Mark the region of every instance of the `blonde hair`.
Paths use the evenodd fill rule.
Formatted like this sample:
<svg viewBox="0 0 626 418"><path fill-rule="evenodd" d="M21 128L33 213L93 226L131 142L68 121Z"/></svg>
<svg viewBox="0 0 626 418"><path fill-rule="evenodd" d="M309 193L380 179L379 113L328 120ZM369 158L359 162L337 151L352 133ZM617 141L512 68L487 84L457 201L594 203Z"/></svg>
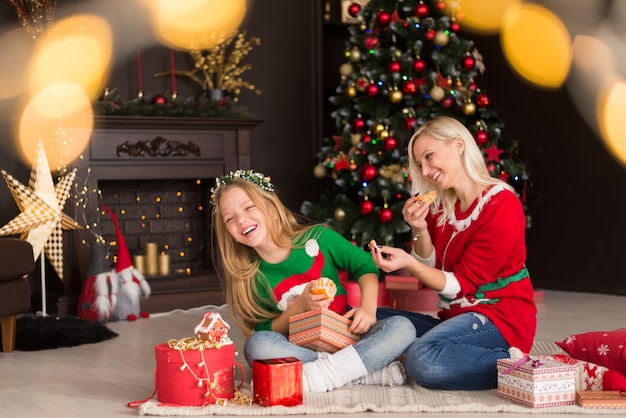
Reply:
<svg viewBox="0 0 626 418"><path fill-rule="evenodd" d="M278 246L284 248L291 247L301 242L304 235L311 229L312 225L303 224L282 202L276 194L262 189L261 187L244 179L234 179L221 186L215 191L214 202L214 208L211 225L214 241L217 246L213 251L214 259L219 258L219 263L214 263L217 267L220 263L225 281L228 309L236 323L241 327L246 338L252 334L257 324L279 316L271 307L276 305L275 300L262 300L257 290L257 286L266 286L267 294L272 294L270 286L259 271L260 259L252 249L236 241L228 231L220 211L219 202L224 193L233 188L239 188L244 191L263 216L271 238Z"/></svg>
<svg viewBox="0 0 626 418"><path fill-rule="evenodd" d="M445 116L438 116L424 123L412 136L408 145L409 172L412 180L411 189L412 195L418 192L424 193L430 190L437 191L437 201L431 206L435 212L440 206L443 213L438 222L439 227L449 220L454 213L454 207L458 197L454 189L441 190L422 176L422 172L415 157L413 150L415 142L423 135L429 135L435 139L448 142L458 138L464 143L465 147L462 160L464 169L473 181L484 186L501 185L507 189L514 192L513 187L507 183L490 175L482 153L469 130L458 120Z"/></svg>

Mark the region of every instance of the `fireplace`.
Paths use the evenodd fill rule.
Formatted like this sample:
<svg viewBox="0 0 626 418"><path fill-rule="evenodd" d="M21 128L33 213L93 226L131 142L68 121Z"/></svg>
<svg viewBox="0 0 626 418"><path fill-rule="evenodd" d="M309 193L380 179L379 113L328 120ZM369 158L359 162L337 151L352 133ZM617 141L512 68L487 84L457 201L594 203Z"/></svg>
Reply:
<svg viewBox="0 0 626 418"><path fill-rule="evenodd" d="M101 201L87 200L86 213L98 214L100 232L108 242L116 241L114 226L109 217L97 212L98 203L105 203L116 215L131 255L141 254L147 242L156 242L159 252L170 255L170 273L166 275L146 276L152 290L151 296L142 303L142 311L155 312L212 304L221 304L225 301L222 287L213 265L210 244L210 190L216 177L232 170L250 167L251 130L261 122L257 120L224 120L192 118L126 117L98 117L96 121L89 149L79 166L79 173L89 171L86 188L101 192ZM56 302L59 316L72 315L76 313L76 302L87 273L90 249L84 242L89 241L89 232L72 232L64 234L64 245L66 277L63 286L63 293Z"/></svg>

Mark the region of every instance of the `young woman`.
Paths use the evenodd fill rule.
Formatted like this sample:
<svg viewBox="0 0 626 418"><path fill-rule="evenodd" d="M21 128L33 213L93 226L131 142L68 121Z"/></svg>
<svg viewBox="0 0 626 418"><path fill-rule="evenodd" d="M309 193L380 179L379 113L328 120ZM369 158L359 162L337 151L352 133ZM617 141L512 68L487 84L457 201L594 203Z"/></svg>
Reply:
<svg viewBox="0 0 626 418"><path fill-rule="evenodd" d="M509 349L514 347L526 353L530 351L536 330L536 309L533 298L533 289L525 263L526 256L525 239L526 218L521 204L510 185L489 175L483 156L470 132L457 120L442 115L429 121L417 130L408 143L409 165L413 194L435 191L437 196L434 203L421 203L423 199L419 196L408 199L403 208L404 219L411 226L413 234L411 255L403 249L372 245L372 258L381 269L390 272L404 267L425 285L439 292L441 301L438 318L417 313L383 309L378 310L378 319L400 313L413 321L419 338L407 350L405 360L406 371L418 384L433 388L472 390L495 388L497 384L496 359L509 357Z"/></svg>
<svg viewBox="0 0 626 418"><path fill-rule="evenodd" d="M368 254L324 225L302 225L276 195L269 178L249 170L239 170L217 179L213 194L213 227L226 283L228 307L234 319L242 328L247 338L244 348L245 359L251 364L253 360L291 356L303 361L303 391L324 392L348 384L367 384L398 385L404 383L403 366L396 360L415 339L415 329L409 320L401 316L393 316L380 321L376 321L376 307L379 272ZM291 316L321 307L328 308L353 320L348 331L362 335L359 341L332 354L317 352L288 342L288 321ZM344 269L352 273L358 280L362 294L361 306L347 307L345 291L339 282L338 269ZM334 281L337 291L336 297L326 299L323 295L310 292L311 281L325 276Z"/></svg>

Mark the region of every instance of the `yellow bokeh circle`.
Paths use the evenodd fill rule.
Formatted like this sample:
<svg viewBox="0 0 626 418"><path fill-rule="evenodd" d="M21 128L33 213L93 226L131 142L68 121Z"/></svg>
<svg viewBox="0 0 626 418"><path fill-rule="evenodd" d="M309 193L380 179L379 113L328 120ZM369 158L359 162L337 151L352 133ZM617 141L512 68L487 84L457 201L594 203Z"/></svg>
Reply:
<svg viewBox="0 0 626 418"><path fill-rule="evenodd" d="M608 82L604 93L600 95L598 103L598 120L603 139L607 147L614 157L622 163L626 165L626 119L624 116L626 113L626 81L621 79L612 82Z"/></svg>
<svg viewBox="0 0 626 418"><path fill-rule="evenodd" d="M521 0L461 0L458 4L458 9L454 11L463 29L469 31L482 34L495 34L499 32L501 27L504 15L511 6L515 6L519 4Z"/></svg>
<svg viewBox="0 0 626 418"><path fill-rule="evenodd" d="M559 18L548 10L540 6L531 4L524 4L519 6L509 8L505 15L501 32L501 42L504 53L508 61L518 74L528 81L539 86L549 88L559 88L567 78L571 62L571 41L568 31Z"/></svg>

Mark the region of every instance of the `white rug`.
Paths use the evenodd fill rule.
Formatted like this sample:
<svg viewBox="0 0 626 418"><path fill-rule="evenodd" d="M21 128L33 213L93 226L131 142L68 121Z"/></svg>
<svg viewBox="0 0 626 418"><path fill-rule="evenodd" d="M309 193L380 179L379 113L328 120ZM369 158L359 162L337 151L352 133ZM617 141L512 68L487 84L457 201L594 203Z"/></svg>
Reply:
<svg viewBox="0 0 626 418"><path fill-rule="evenodd" d="M264 407L257 405L212 405L201 407L181 407L160 405L155 398L140 405L137 409L138 415L173 416L203 416L214 415L229 416L233 415L256 416L279 415L304 415L340 413L376 412L383 413L393 412L400 413L410 412L451 413L455 412L478 413L588 414L592 415L607 414L615 414L624 415L624 410L588 409L573 405L545 408L527 408L498 397L496 390L476 391L454 391L432 390L413 384L393 388L369 385L359 385L340 388L328 393L305 393L303 405L288 407L282 406ZM532 355L549 355L564 352L552 342L537 342L533 348ZM224 306L210 306L183 312L186 315L198 316L198 311L219 311L226 321L230 319ZM231 335L237 347L243 347L239 332L231 328ZM241 390L243 395L250 396L249 377ZM237 359L243 363L242 358Z"/></svg>

